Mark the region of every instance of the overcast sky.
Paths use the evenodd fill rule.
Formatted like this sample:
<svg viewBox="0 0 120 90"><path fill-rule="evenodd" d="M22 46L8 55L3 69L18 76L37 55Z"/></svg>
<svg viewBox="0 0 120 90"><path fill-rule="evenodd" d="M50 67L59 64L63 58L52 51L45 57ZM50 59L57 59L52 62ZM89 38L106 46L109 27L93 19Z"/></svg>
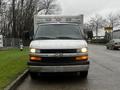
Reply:
<svg viewBox="0 0 120 90"><path fill-rule="evenodd" d="M62 14L67 14L69 15L74 14L72 15L76 14L74 15L79 14L84 14L86 18L89 16L93 15L94 14L100 14L104 16L108 13L114 12L118 12L119 11L120 13L120 0L58 0L62 9Z"/></svg>

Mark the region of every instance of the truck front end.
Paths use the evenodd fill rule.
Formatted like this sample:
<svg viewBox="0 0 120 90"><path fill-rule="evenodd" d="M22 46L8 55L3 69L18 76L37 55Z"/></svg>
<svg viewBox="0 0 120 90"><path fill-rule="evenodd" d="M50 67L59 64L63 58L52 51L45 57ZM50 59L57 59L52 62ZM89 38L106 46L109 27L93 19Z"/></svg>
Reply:
<svg viewBox="0 0 120 90"><path fill-rule="evenodd" d="M30 47L29 59L30 59L28 63L29 69L30 74L32 78L34 78L36 73L40 73L45 72L43 73L50 72L80 72L80 75L85 78L88 74L89 65L88 54L88 49L87 44L83 37L82 32L81 34L79 25L73 24L45 24L43 25L39 25L37 32L36 32L34 40L31 42Z"/></svg>

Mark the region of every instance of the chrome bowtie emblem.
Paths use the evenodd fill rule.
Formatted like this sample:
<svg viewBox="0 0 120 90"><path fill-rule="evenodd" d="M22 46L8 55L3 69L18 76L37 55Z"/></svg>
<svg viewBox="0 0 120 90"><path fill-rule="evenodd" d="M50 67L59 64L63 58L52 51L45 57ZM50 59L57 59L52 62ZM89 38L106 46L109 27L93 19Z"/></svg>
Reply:
<svg viewBox="0 0 120 90"><path fill-rule="evenodd" d="M62 53L58 53L54 56L58 57L62 57L64 55Z"/></svg>

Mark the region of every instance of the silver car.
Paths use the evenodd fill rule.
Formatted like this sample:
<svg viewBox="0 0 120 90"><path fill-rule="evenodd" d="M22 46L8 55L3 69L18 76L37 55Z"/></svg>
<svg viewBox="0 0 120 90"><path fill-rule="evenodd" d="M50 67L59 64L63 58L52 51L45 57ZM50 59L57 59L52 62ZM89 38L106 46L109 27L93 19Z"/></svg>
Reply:
<svg viewBox="0 0 120 90"><path fill-rule="evenodd" d="M120 47L120 39L114 39L110 40L106 45L106 48L112 50L118 50Z"/></svg>

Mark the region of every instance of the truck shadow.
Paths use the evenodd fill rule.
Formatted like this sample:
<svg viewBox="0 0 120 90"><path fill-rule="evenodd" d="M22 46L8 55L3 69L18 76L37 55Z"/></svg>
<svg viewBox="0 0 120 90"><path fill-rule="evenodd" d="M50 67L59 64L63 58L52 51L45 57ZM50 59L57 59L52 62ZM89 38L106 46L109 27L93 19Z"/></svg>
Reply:
<svg viewBox="0 0 120 90"><path fill-rule="evenodd" d="M32 79L31 78L32 82L38 83L42 83L40 82L45 83L51 83L52 84L57 83L55 84L59 83L57 84L64 83L71 83L75 82L78 83L76 82L83 83L87 83L88 82L87 78L85 79L81 78L79 74L75 73L44 73L42 74L37 77L35 78L37 79Z"/></svg>

